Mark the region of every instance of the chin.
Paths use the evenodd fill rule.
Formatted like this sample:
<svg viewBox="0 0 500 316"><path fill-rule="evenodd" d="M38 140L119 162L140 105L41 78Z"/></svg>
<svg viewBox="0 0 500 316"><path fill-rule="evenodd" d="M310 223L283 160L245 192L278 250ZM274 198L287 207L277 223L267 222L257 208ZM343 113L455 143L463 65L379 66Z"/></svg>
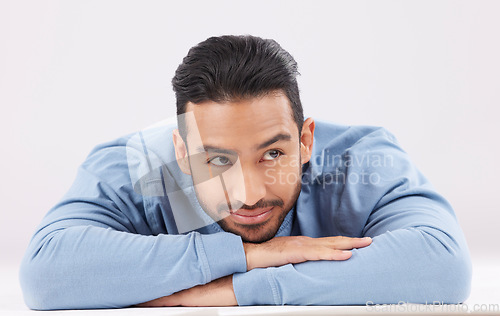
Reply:
<svg viewBox="0 0 500 316"><path fill-rule="evenodd" d="M225 220L223 220L218 223L224 231L232 233L238 235L242 237L243 242L254 243L262 243L267 241L273 238L276 234L278 230L281 223L273 223L268 221L254 225L246 225L238 224L233 222L229 223Z"/></svg>
<svg viewBox="0 0 500 316"><path fill-rule="evenodd" d="M253 243L258 244L263 243L270 240L271 239L275 236L275 232L274 234L258 235L257 236L253 235L250 236L240 235L242 237L242 241L248 243Z"/></svg>

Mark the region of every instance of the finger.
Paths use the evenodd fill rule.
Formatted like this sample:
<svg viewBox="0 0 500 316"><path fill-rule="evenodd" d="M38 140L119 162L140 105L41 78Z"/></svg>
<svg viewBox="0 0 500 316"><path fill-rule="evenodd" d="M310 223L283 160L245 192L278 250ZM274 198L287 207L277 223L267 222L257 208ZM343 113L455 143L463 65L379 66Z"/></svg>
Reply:
<svg viewBox="0 0 500 316"><path fill-rule="evenodd" d="M362 248L367 246L371 244L372 240L370 237L358 238L353 238L342 236L338 236L336 237L326 237L328 238L332 238L329 240L331 247L332 247L336 249L343 250L350 250L356 248Z"/></svg>
<svg viewBox="0 0 500 316"><path fill-rule="evenodd" d="M328 248L327 247L325 251L324 249L321 253L319 253L317 261L318 260L330 260L341 261L349 259L352 255L352 251L343 250L339 250Z"/></svg>
<svg viewBox="0 0 500 316"><path fill-rule="evenodd" d="M349 259L352 255L352 251L332 249L331 247L319 246L318 247L314 247L303 253L303 258L300 262L306 261L329 260L345 260Z"/></svg>
<svg viewBox="0 0 500 316"><path fill-rule="evenodd" d="M352 252L351 251L343 250L335 250L330 254L330 258L326 260L331 260L342 261L351 258L352 254Z"/></svg>

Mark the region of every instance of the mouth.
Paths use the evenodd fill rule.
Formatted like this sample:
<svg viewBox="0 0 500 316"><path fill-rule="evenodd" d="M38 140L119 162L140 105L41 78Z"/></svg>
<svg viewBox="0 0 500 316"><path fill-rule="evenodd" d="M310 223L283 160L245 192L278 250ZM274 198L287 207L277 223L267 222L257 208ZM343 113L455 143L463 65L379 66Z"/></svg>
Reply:
<svg viewBox="0 0 500 316"><path fill-rule="evenodd" d="M236 222L242 224L256 224L261 223L268 219L270 216L274 207L269 207L267 208L260 208L252 210L243 209L239 209L233 212L230 212L230 217Z"/></svg>

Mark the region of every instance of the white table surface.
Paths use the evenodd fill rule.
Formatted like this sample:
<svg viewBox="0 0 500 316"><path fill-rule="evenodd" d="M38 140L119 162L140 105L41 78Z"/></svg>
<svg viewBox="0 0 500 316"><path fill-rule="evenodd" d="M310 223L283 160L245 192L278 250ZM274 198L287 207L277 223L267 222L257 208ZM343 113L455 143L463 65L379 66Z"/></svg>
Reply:
<svg viewBox="0 0 500 316"><path fill-rule="evenodd" d="M241 307L197 308L178 307L156 308L138 308L94 310L46 311L31 311L25 306L18 280L18 266L14 264L0 264L0 315L116 315L238 315L329 315L333 314L344 315L365 314L380 315L389 313L393 315L414 314L429 314L448 315L465 314L469 315L474 314L500 315L500 258L484 258L480 259L473 259L473 271L472 291L470 296L463 305L420 306L412 304L401 306L396 305L372 307L362 306L263 306Z"/></svg>

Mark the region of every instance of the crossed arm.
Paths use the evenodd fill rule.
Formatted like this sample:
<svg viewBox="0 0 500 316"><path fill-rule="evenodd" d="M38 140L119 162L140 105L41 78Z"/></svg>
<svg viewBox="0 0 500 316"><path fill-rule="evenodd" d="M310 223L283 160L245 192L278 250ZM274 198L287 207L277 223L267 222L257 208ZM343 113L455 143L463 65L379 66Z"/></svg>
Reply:
<svg viewBox="0 0 500 316"><path fill-rule="evenodd" d="M262 244L258 244L244 243L248 271L258 268L278 267L291 263L299 263L307 261L330 260L348 260L352 255L352 248L361 248L370 245L372 241L370 237L360 238L352 238L340 236L333 237L313 238L302 236L292 236L290 237L276 237ZM176 293L143 303L136 305L142 307L183 306L238 306L233 287L232 274L203 285L199 285Z"/></svg>
<svg viewBox="0 0 500 316"><path fill-rule="evenodd" d="M278 305L285 304L310 305L343 305L364 304L368 301L380 303L396 303L402 300L417 303L439 300L448 303L463 302L470 290L470 260L463 236L452 215L432 210L425 197L415 196L395 201L374 211L361 236L372 236L372 241L355 238L339 237L311 238L302 236L288 237L276 237L263 244L242 244L238 236L229 233L147 236L116 230L123 229L112 222L120 213L96 213L93 220L60 220L70 209L76 219L79 213L88 213L87 208L96 207L87 203L72 203L61 205L50 214L51 225L41 225L42 229L34 237L21 267L21 283L28 306L35 309L62 309L123 307L140 304L139 306L178 306ZM422 209L427 209L428 216L422 216Z"/></svg>

